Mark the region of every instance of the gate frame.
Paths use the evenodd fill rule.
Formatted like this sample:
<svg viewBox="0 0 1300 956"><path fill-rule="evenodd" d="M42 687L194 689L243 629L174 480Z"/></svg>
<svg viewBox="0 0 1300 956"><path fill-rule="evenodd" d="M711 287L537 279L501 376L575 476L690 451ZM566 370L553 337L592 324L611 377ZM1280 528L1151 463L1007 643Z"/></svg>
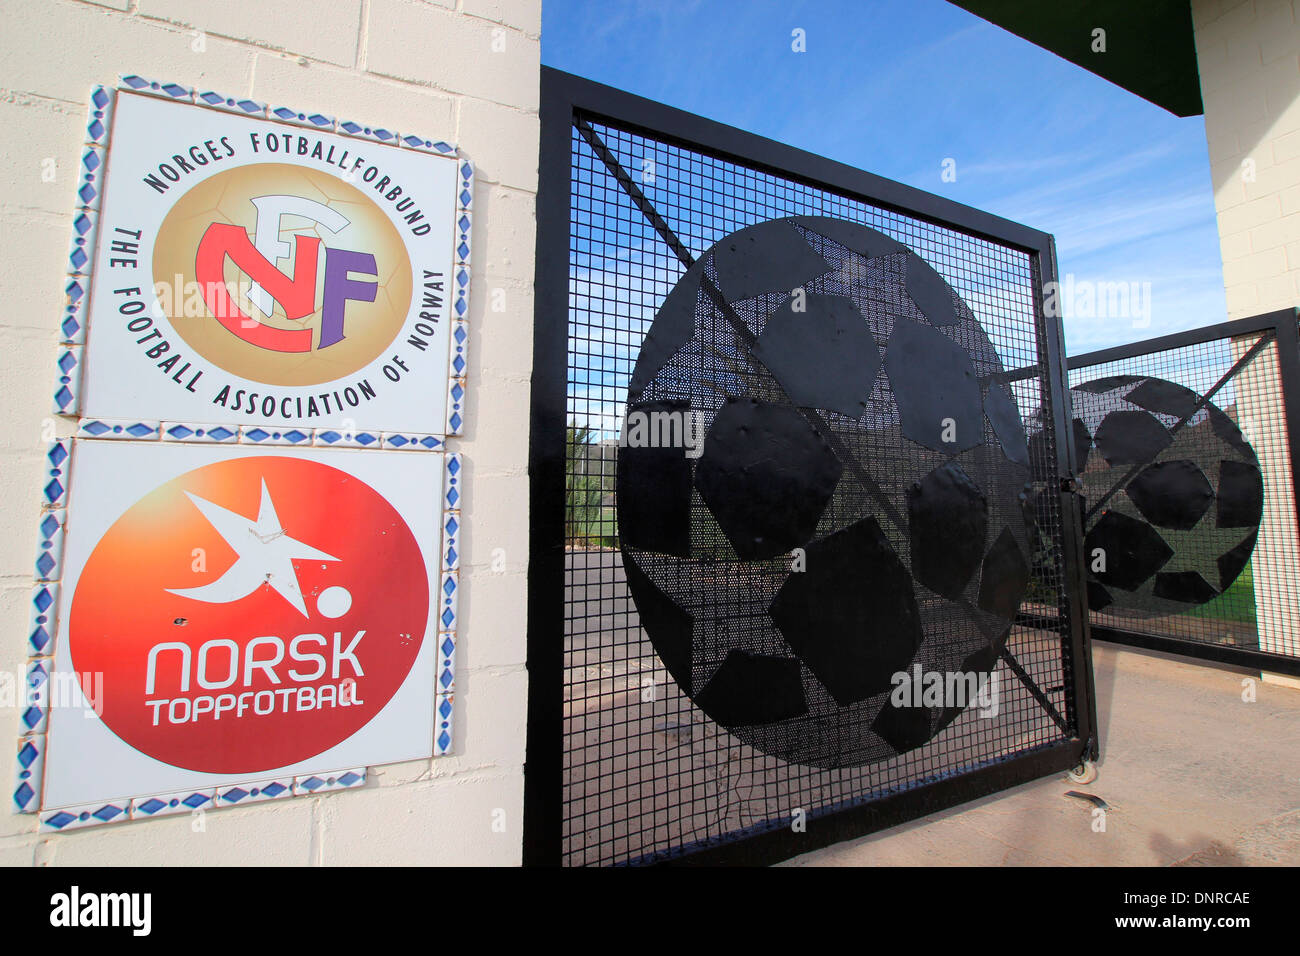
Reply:
<svg viewBox="0 0 1300 956"><path fill-rule="evenodd" d="M1068 357L1067 371L1136 358L1255 333L1272 331L1276 342L1279 378L1283 394L1281 406L1286 418L1287 448L1292 474L1293 500L1300 526L1300 334L1298 328L1300 309L1289 308ZM1225 664L1245 666L1300 677L1300 657L1128 631L1089 623L1093 639Z"/></svg>
<svg viewBox="0 0 1300 956"><path fill-rule="evenodd" d="M1067 713L1077 732L1072 738L954 776L842 809L809 815L803 834L780 827L683 846L684 854L668 862L689 865L764 865L883 829L1097 759L1096 708L1084 584L1083 542L1075 496L1075 463L1061 317L1045 315L1044 289L1058 278L1055 245L1051 235L802 150L543 65L541 75L533 371L531 386L529 463L530 489L527 663L529 690L524 778L523 865L560 865L563 861L563 731L565 426L567 421L571 136L577 117L606 121L624 129L1027 252L1034 259L1042 288L1035 290L1035 306L1043 333L1037 342L1053 402L1066 600L1070 621L1068 665L1073 684Z"/></svg>

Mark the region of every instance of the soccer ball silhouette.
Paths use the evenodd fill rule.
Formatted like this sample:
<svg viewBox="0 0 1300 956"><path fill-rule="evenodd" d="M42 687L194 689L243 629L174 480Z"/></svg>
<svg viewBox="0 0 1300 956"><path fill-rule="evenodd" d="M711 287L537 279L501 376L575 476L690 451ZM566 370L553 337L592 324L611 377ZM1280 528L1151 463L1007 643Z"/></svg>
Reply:
<svg viewBox="0 0 1300 956"><path fill-rule="evenodd" d="M1251 557L1262 513L1264 484L1256 453L1235 422L1225 412L1184 386L1159 378L1122 374L1076 385L1071 391L1084 521L1089 607L1093 610L1114 608L1145 615L1178 614L1211 600L1230 588Z"/></svg>
<svg viewBox="0 0 1300 956"><path fill-rule="evenodd" d="M922 745L958 717L964 706L894 707L889 700L894 674L913 670L987 674L995 665L1028 584L1029 450L1016 399L1001 379L1002 361L973 313L930 265L904 245L871 228L830 217L794 217L768 221L730 234L702 255L665 298L645 339L632 375L617 471L617 506L623 564L641 624L677 685L710 717L755 749L793 763L831 769L885 760ZM692 416L704 441L696 451L648 439L670 424Z"/></svg>

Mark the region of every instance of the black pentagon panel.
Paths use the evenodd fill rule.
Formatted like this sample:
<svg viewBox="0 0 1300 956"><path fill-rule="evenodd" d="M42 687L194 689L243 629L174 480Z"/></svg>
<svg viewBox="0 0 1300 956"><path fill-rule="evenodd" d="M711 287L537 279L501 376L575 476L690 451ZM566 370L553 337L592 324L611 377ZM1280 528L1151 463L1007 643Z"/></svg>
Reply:
<svg viewBox="0 0 1300 956"><path fill-rule="evenodd" d="M1196 571L1182 571L1184 572L1157 573L1152 593L1156 597L1187 604L1203 604L1216 596L1218 592Z"/></svg>
<svg viewBox="0 0 1300 956"><path fill-rule="evenodd" d="M1113 510L1105 512L1085 537L1085 560L1093 577L1105 585L1133 592L1166 564L1174 552L1150 524ZM1105 571L1091 571L1096 549L1101 549L1105 557Z"/></svg>
<svg viewBox="0 0 1300 956"><path fill-rule="evenodd" d="M877 716L871 728L899 754L907 752L926 743L932 736L931 728L934 710L925 706L895 706L892 701L887 700Z"/></svg>
<svg viewBox="0 0 1300 956"><path fill-rule="evenodd" d="M931 324L938 326L952 325L958 321L951 289L937 271L919 256L914 254L908 259L905 283L906 290L909 296Z"/></svg>
<svg viewBox="0 0 1300 956"><path fill-rule="evenodd" d="M870 227L829 217L809 217L793 217L793 222L867 258L873 258L892 253L904 253L908 251L905 245Z"/></svg>
<svg viewBox="0 0 1300 956"><path fill-rule="evenodd" d="M1147 410L1175 416L1180 419L1192 416L1200 399L1198 395L1190 389L1173 382L1156 378L1146 378L1126 395L1127 401Z"/></svg>
<svg viewBox="0 0 1300 956"><path fill-rule="evenodd" d="M839 479L843 467L827 443L795 408L748 399L729 398L710 425L695 472L696 488L739 557L746 561L782 555L808 542Z"/></svg>
<svg viewBox="0 0 1300 956"><path fill-rule="evenodd" d="M1154 460L1156 456L1173 442L1173 435L1151 414L1144 411L1119 410L1111 412L1101 422L1094 437L1094 442L1099 452L1110 465L1141 464Z"/></svg>
<svg viewBox="0 0 1300 956"><path fill-rule="evenodd" d="M1159 527L1181 530L1191 530L1214 502L1214 491L1201 469L1190 460L1170 460L1149 465L1130 481L1125 491L1144 517Z"/></svg>
<svg viewBox="0 0 1300 956"><path fill-rule="evenodd" d="M771 292L788 292L831 270L830 265L818 255L792 225L781 221L743 230L734 234L713 249L713 265L717 272L719 288L727 302L733 302Z"/></svg>
<svg viewBox="0 0 1300 956"><path fill-rule="evenodd" d="M1081 473L1085 470L1089 459L1093 444L1093 440L1085 422L1076 416L1072 421L1071 427L1075 445L1076 455L1076 470Z"/></svg>
<svg viewBox="0 0 1300 956"><path fill-rule="evenodd" d="M1071 390L1100 394L1122 386L1143 381L1143 376L1123 375L1116 375L1090 381L1074 386Z"/></svg>
<svg viewBox="0 0 1300 956"><path fill-rule="evenodd" d="M1087 590L1087 602L1088 608L1094 611L1099 611L1111 605L1114 599L1110 593L1099 582L1088 580L1086 584Z"/></svg>
<svg viewBox="0 0 1300 956"><path fill-rule="evenodd" d="M978 675L976 692L978 696L978 684L982 684L996 667L1000 652L1009 634L1009 629L994 641L993 646L980 648L966 657L962 662L960 670L963 675ZM944 708L934 730L935 735L952 723L966 708L955 704ZM967 705L974 704L975 700L968 700Z"/></svg>
<svg viewBox="0 0 1300 956"><path fill-rule="evenodd" d="M963 349L937 330L900 317L895 322L886 350L885 365L898 407L903 436L934 450L954 455L982 443L983 417L981 389L969 356ZM955 441L943 442L946 422L952 419Z"/></svg>
<svg viewBox="0 0 1300 956"><path fill-rule="evenodd" d="M1014 619L1028 586L1030 567L1009 528L1004 528L984 558L982 566L978 603L981 609L1008 621Z"/></svg>
<svg viewBox="0 0 1300 956"><path fill-rule="evenodd" d="M699 276L687 273L666 297L643 341L629 384L629 398L634 401L640 397L646 387L675 353L690 341L694 333L699 287Z"/></svg>
<svg viewBox="0 0 1300 956"><path fill-rule="evenodd" d="M873 517L868 517L806 547L807 571L791 573L773 600L768 613L788 644L838 703L844 706L890 689L892 674L906 669L922 640L922 627L910 576Z"/></svg>
<svg viewBox="0 0 1300 956"><path fill-rule="evenodd" d="M796 659L753 654L733 647L719 668L695 697L696 703L723 727L772 723L802 716L808 711L802 683L800 665Z"/></svg>
<svg viewBox="0 0 1300 956"><path fill-rule="evenodd" d="M1029 448L1031 463L1031 473L1033 480L1055 483L1056 469L1056 460L1048 445L1047 434L1043 429L1034 430L1029 442ZM1081 473L1086 469L1092 447L1092 437L1083 421L1077 417L1072 419L1071 426L1076 452L1076 472ZM1058 442L1062 438L1058 432Z"/></svg>
<svg viewBox="0 0 1300 956"><path fill-rule="evenodd" d="M641 569L627 552L623 552L623 563L628 587L639 615L641 626L646 631L665 666L685 693L691 693L693 617L659 589Z"/></svg>
<svg viewBox="0 0 1300 956"><path fill-rule="evenodd" d="M1239 576L1250 559L1257 541L1257 533L1252 533L1241 542L1217 559L1217 566L1219 573L1219 585L1220 591L1226 591Z"/></svg>
<svg viewBox="0 0 1300 956"><path fill-rule="evenodd" d="M1215 406L1208 406L1209 418L1213 432L1224 442L1250 461L1256 461L1257 457L1253 449L1236 423L1225 413Z"/></svg>
<svg viewBox="0 0 1300 956"><path fill-rule="evenodd" d="M1027 466L1029 465L1029 452L1024 427L1018 407L1004 386L995 384L990 386L984 400L984 410L1007 458L1012 461Z"/></svg>
<svg viewBox="0 0 1300 956"><path fill-rule="evenodd" d="M880 353L865 319L852 300L844 296L808 293L803 298L804 311L795 311L796 299L790 298L770 316L754 350L754 356L770 370L794 403L802 407L831 410L856 419L864 413L881 361Z"/></svg>
<svg viewBox="0 0 1300 956"><path fill-rule="evenodd" d="M619 448L616 484L618 504L619 535L624 546L686 558L690 552L691 470L684 448L658 447L633 447L625 444ZM647 416L666 413L679 415L689 414L690 404L683 400L639 403L628 406L628 414L641 413Z"/></svg>
<svg viewBox="0 0 1300 956"><path fill-rule="evenodd" d="M909 488L907 494L912 572L917 581L947 598L957 601L978 567L983 554L988 528L988 504L984 494L959 464L950 462L932 471Z"/></svg>
<svg viewBox="0 0 1300 956"><path fill-rule="evenodd" d="M1257 527L1261 519L1263 503L1263 479L1259 468L1255 464L1225 459L1221 461L1219 474L1217 523L1218 527Z"/></svg>
<svg viewBox="0 0 1300 956"><path fill-rule="evenodd" d="M1031 478L1035 481L1052 481L1055 474L1055 461L1049 451L1049 446L1046 432L1040 428L1032 432L1029 438L1028 444L1031 472Z"/></svg>

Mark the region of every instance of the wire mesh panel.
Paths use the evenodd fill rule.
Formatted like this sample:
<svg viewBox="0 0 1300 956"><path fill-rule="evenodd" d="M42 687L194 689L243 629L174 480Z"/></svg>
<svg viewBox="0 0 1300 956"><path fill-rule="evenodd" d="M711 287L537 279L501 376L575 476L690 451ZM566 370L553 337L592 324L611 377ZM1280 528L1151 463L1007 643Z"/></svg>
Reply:
<svg viewBox="0 0 1300 956"><path fill-rule="evenodd" d="M1284 312L1281 324L1249 319L1211 331L1151 341L1070 360L1070 381L1083 508L1088 605L1096 635L1222 660L1293 669L1300 658L1300 556L1291 441L1287 406L1290 387L1282 366L1294 361L1294 316Z"/></svg>
<svg viewBox="0 0 1300 956"><path fill-rule="evenodd" d="M953 225L671 135L576 108L567 114L568 215L539 227L539 255L567 233L562 667L549 668L548 622L530 623L533 723L549 720L537 675L558 674L563 684L558 786L556 863L602 865L708 858L777 831L793 834L873 808L899 808L853 825L856 833L1077 762L1092 748L1086 661L1080 665L1077 568L1062 507L1062 460L1053 421L1063 420L1060 363L1041 315L1044 252ZM550 803L536 766L550 731L530 726L530 801ZM534 564L550 561L549 542L534 526ZM550 320L542 280L537 321Z"/></svg>

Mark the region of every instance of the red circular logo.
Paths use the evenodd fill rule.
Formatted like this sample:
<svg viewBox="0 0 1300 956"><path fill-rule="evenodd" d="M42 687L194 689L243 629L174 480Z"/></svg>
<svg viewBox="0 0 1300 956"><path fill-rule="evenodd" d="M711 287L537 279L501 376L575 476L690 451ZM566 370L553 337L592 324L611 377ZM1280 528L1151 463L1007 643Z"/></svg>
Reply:
<svg viewBox="0 0 1300 956"><path fill-rule="evenodd" d="M98 542L80 574L72 604L69 632L74 669L103 673L103 721L125 743L167 764L201 772L254 774L312 758L354 735L387 704L409 673L423 641L429 608L428 574L418 544L402 517L384 497L353 475L308 459L261 456L219 462L195 469L154 489L128 509Z"/></svg>

